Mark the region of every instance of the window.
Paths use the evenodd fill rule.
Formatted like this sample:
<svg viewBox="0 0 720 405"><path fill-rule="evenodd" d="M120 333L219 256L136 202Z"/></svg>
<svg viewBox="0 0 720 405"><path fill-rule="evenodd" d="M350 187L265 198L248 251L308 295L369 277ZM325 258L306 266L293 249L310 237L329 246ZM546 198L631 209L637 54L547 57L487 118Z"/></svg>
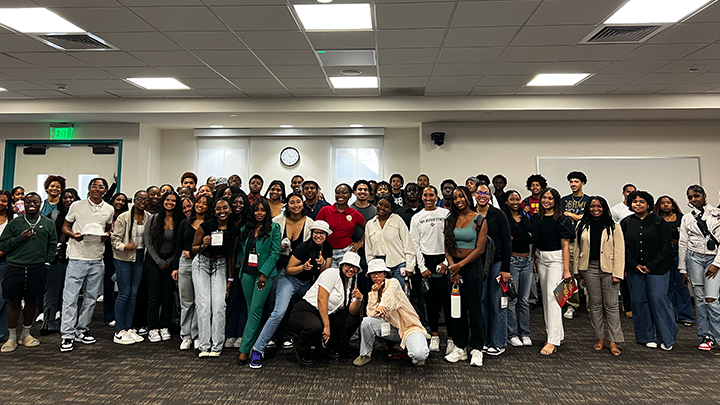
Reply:
<svg viewBox="0 0 720 405"><path fill-rule="evenodd" d="M332 145L333 183L335 185L343 182L352 185L357 179L378 180L382 178L384 165L382 152L383 143L382 139L364 138L358 138L356 139L333 139Z"/></svg>
<svg viewBox="0 0 720 405"><path fill-rule="evenodd" d="M100 177L98 174L78 174L78 181L77 190L81 199L86 199L88 192L88 184L93 178Z"/></svg>
<svg viewBox="0 0 720 405"><path fill-rule="evenodd" d="M228 138L223 139L204 139L198 140L198 150L197 161L195 169L200 184L205 184L205 180L210 176L219 177L228 177L233 174L237 174L243 179L247 179L248 163L248 147L246 139Z"/></svg>
<svg viewBox="0 0 720 405"><path fill-rule="evenodd" d="M47 198L47 194L45 190L44 183L47 178L50 174L38 174L37 176L36 191L40 196L42 201L43 201Z"/></svg>

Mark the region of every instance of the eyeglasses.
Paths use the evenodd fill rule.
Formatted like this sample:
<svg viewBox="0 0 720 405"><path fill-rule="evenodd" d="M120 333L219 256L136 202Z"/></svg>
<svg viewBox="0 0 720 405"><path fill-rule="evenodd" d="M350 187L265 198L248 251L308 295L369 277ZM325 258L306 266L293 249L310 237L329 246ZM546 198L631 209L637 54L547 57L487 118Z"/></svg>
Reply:
<svg viewBox="0 0 720 405"><path fill-rule="evenodd" d="M479 196L490 196L490 192L482 192L478 191L477 194Z"/></svg>
<svg viewBox="0 0 720 405"><path fill-rule="evenodd" d="M93 189L105 189L105 186L103 185L92 184L91 186L90 184L90 188Z"/></svg>
<svg viewBox="0 0 720 405"><path fill-rule="evenodd" d="M134 199L137 201L145 201L145 202L149 201L149 198L145 198L137 197Z"/></svg>

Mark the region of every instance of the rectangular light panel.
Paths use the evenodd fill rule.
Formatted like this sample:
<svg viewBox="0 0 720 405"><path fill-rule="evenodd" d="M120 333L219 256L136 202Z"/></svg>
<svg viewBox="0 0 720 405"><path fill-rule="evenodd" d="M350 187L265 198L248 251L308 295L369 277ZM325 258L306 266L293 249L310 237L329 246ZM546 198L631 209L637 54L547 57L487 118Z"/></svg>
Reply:
<svg viewBox="0 0 720 405"><path fill-rule="evenodd" d="M305 30L310 31L317 31L332 30L337 31L360 30L371 30L373 29L370 4L304 4L302 5L294 5L295 10L298 15Z"/></svg>
<svg viewBox="0 0 720 405"><path fill-rule="evenodd" d="M0 8L0 24L22 33L83 33L86 31L45 8Z"/></svg>
<svg viewBox="0 0 720 405"><path fill-rule="evenodd" d="M590 73L574 73L572 74L539 74L528 83L527 86L573 86L590 76Z"/></svg>
<svg viewBox="0 0 720 405"><path fill-rule="evenodd" d="M126 78L125 80L145 89L150 90L185 90L190 88L176 79L172 78Z"/></svg>
<svg viewBox="0 0 720 405"><path fill-rule="evenodd" d="M375 66L376 64L375 50L328 50L326 51L318 51L318 55L323 66Z"/></svg>
<svg viewBox="0 0 720 405"><path fill-rule="evenodd" d="M378 78L374 76L357 76L349 77L341 76L339 77L329 77L330 81L335 89L347 89L370 88L378 88Z"/></svg>
<svg viewBox="0 0 720 405"><path fill-rule="evenodd" d="M698 10L704 6L717 0L630 0L627 3L603 23L608 24L641 24L664 23L675 23Z"/></svg>

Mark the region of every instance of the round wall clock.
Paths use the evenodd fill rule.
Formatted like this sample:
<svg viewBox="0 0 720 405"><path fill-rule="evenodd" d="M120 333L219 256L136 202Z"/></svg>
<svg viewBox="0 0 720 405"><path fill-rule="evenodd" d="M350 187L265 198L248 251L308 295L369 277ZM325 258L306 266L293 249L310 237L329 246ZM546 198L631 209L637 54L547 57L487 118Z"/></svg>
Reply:
<svg viewBox="0 0 720 405"><path fill-rule="evenodd" d="M295 166L299 162L300 156L299 152L296 148L292 147L286 147L281 151L280 156L280 160L283 165L289 167Z"/></svg>

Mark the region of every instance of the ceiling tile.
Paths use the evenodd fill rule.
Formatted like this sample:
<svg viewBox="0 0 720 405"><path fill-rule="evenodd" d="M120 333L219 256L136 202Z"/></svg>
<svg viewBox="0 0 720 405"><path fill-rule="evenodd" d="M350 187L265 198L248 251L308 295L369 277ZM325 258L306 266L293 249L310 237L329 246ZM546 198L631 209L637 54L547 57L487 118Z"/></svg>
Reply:
<svg viewBox="0 0 720 405"><path fill-rule="evenodd" d="M196 92L192 90L154 90L153 92L166 98L204 98L205 96L200 93Z"/></svg>
<svg viewBox="0 0 720 405"><path fill-rule="evenodd" d="M199 79L193 78L186 78L182 80L182 83L195 90L212 89L236 89L236 87L232 84L225 80L220 78L203 78Z"/></svg>
<svg viewBox="0 0 720 405"><path fill-rule="evenodd" d="M72 67L68 68L53 68L47 69L53 72L72 79L111 79L116 77L114 75L98 68L88 67L82 68L84 67Z"/></svg>
<svg viewBox="0 0 720 405"><path fill-rule="evenodd" d="M158 70L152 67L145 66L143 67L106 67L102 69L106 71L119 78L140 77L161 77L166 75Z"/></svg>
<svg viewBox="0 0 720 405"><path fill-rule="evenodd" d="M224 30L228 28L206 7L134 7L131 10L160 31L203 31Z"/></svg>
<svg viewBox="0 0 720 405"><path fill-rule="evenodd" d="M85 7L81 8L77 7L71 8L61 8L53 9L54 12L78 26L89 32L125 32L148 31L155 31L155 29L150 25L128 9L123 7L106 7L94 8Z"/></svg>
<svg viewBox="0 0 720 405"><path fill-rule="evenodd" d="M692 73L686 72L684 73L655 73L646 75L634 81L633 84L678 84L687 82L692 81L702 75L701 73Z"/></svg>
<svg viewBox="0 0 720 405"><path fill-rule="evenodd" d="M666 84L658 85L629 85L623 86L616 90L611 93L614 94L650 94L659 92L671 86Z"/></svg>
<svg viewBox="0 0 720 405"><path fill-rule="evenodd" d="M320 50L343 49L373 49L375 46L374 33L369 31L339 31L335 32L307 32L306 34L315 49Z"/></svg>
<svg viewBox="0 0 720 405"><path fill-rule="evenodd" d="M335 94L336 92L337 97L379 97L379 89L335 89Z"/></svg>
<svg viewBox="0 0 720 405"><path fill-rule="evenodd" d="M252 89L245 91L250 97L255 98L274 98L293 97L287 90L281 89Z"/></svg>
<svg viewBox="0 0 720 405"><path fill-rule="evenodd" d="M49 99L54 98L61 98L65 99L72 98L76 98L68 94L58 91L48 90L26 90L17 93L30 97L35 98Z"/></svg>
<svg viewBox="0 0 720 405"><path fill-rule="evenodd" d="M380 73L382 77L393 77L416 76L429 76L433 69L434 64L399 64L395 65L383 64L380 67ZM329 71L327 75L331 75Z"/></svg>
<svg viewBox="0 0 720 405"><path fill-rule="evenodd" d="M505 50L498 60L500 62L552 62L558 59L572 48L569 46L535 46L533 47L510 47Z"/></svg>
<svg viewBox="0 0 720 405"><path fill-rule="evenodd" d="M632 74L612 74L598 73L586 79L582 83L584 86L585 84L592 85L607 85L611 84L616 85L623 85L628 84L638 79L644 75L642 73Z"/></svg>
<svg viewBox="0 0 720 405"><path fill-rule="evenodd" d="M76 52L72 55L94 66L145 66L145 63L124 52L113 51L111 52Z"/></svg>
<svg viewBox="0 0 720 405"><path fill-rule="evenodd" d="M181 46L189 50L209 51L210 50L229 50L246 49L233 33L229 32L171 32L166 34Z"/></svg>
<svg viewBox="0 0 720 405"><path fill-rule="evenodd" d="M185 51L150 51L146 52L131 52L130 54L140 60L152 66L187 66L200 65L204 64L190 53Z"/></svg>
<svg viewBox="0 0 720 405"><path fill-rule="evenodd" d="M555 94L561 94L571 89L573 86L525 86L516 94L537 94L535 95L544 94L550 95Z"/></svg>
<svg viewBox="0 0 720 405"><path fill-rule="evenodd" d="M232 30L247 30L251 31L274 30L299 30L300 28L285 4L276 6L260 6L212 7L212 11Z"/></svg>
<svg viewBox="0 0 720 405"><path fill-rule="evenodd" d="M122 5L116 0L32 0L36 3L42 6L50 8L51 7L116 7Z"/></svg>
<svg viewBox="0 0 720 405"><path fill-rule="evenodd" d="M444 29L414 29L412 30L381 30L377 31L378 43L378 48L412 48L441 47L445 31Z"/></svg>
<svg viewBox="0 0 720 405"><path fill-rule="evenodd" d="M83 80L83 85L98 89L109 90L121 89L128 90L139 90L145 92L146 91L132 84L120 79L113 80Z"/></svg>
<svg viewBox="0 0 720 405"><path fill-rule="evenodd" d="M486 47L482 48L447 48L443 50L437 63L466 63L489 62L495 62L502 53L505 48L503 47Z"/></svg>
<svg viewBox="0 0 720 405"><path fill-rule="evenodd" d="M381 84L382 88L391 87L425 87L428 82L428 77L387 77L382 79Z"/></svg>
<svg viewBox="0 0 720 405"><path fill-rule="evenodd" d="M0 79L0 87L7 89L9 91L34 90L42 90L47 88L38 84L26 81L16 80L8 80Z"/></svg>
<svg viewBox="0 0 720 405"><path fill-rule="evenodd" d="M496 26L522 26L541 2L540 0L533 0L531 1L493 1L463 2L459 3L452 20L451 27L457 27Z"/></svg>
<svg viewBox="0 0 720 405"><path fill-rule="evenodd" d="M668 64L657 70L657 72L674 73L679 73L688 72L690 67L697 69L700 73L712 71L716 69L720 69L720 60L694 60L682 59Z"/></svg>
<svg viewBox="0 0 720 405"><path fill-rule="evenodd" d="M259 57L261 61L267 65L287 66L298 65L317 65L318 63L313 51L307 50L287 50L283 51L273 50L259 50L254 53Z"/></svg>
<svg viewBox="0 0 720 405"><path fill-rule="evenodd" d="M562 93L565 94L590 94L588 95L597 94L608 94L613 91L619 88L621 85L615 85L611 84L605 85L588 85L584 82L580 85L571 87Z"/></svg>
<svg viewBox="0 0 720 405"><path fill-rule="evenodd" d="M520 90L523 86L514 86L478 86L473 89L471 95L475 96L488 95L509 95L514 94Z"/></svg>
<svg viewBox="0 0 720 405"><path fill-rule="evenodd" d="M341 76L341 71L348 69L357 70L361 72L360 76L377 76L378 70L376 66L325 66L322 68L326 71L326 76L330 77L334 77ZM408 67L407 72L415 72L414 68L421 65L403 65ZM413 73L412 75L424 75L422 74L417 74Z"/></svg>
<svg viewBox="0 0 720 405"><path fill-rule="evenodd" d="M486 73L493 75L500 75L504 74L508 75L515 74L537 74L541 72L551 64L548 62L541 63L535 62L537 63L497 63Z"/></svg>
<svg viewBox="0 0 720 405"><path fill-rule="evenodd" d="M700 75L693 78L690 82L695 83L712 83L716 84L720 83L720 73L706 73L701 75Z"/></svg>
<svg viewBox="0 0 720 405"><path fill-rule="evenodd" d="M176 50L180 50L180 47L162 34L158 32L143 32L141 33L98 33L97 35L117 47L125 51L153 51Z"/></svg>
<svg viewBox="0 0 720 405"><path fill-rule="evenodd" d="M376 10L377 28L382 29L405 28L445 28L448 24L454 5L451 3L416 3L412 4L376 4Z"/></svg>
<svg viewBox="0 0 720 405"><path fill-rule="evenodd" d="M428 96L467 96L471 93L473 89L465 86L457 87L431 87L427 86L423 95Z"/></svg>
<svg viewBox="0 0 720 405"><path fill-rule="evenodd" d="M59 74L45 69L37 68L0 68L0 73L5 75L19 79L26 80L46 79L51 80L57 80L66 81L67 78Z"/></svg>
<svg viewBox="0 0 720 405"><path fill-rule="evenodd" d="M704 46L701 44L677 44L659 45L645 44L623 57L622 60L676 60L690 54Z"/></svg>
<svg viewBox="0 0 720 405"><path fill-rule="evenodd" d="M180 79L187 78L217 78L218 74L210 68L203 66L192 66L188 67L176 66L170 67L158 67L157 69L168 75L168 76Z"/></svg>
<svg viewBox="0 0 720 405"><path fill-rule="evenodd" d="M478 28L450 28L444 44L445 47L458 47L481 46L508 46L519 29L516 27L480 27Z"/></svg>
<svg viewBox="0 0 720 405"><path fill-rule="evenodd" d="M715 43L717 44L712 44L701 49L685 57L685 59L706 59L710 60L717 59L720 54L720 43Z"/></svg>
<svg viewBox="0 0 720 405"><path fill-rule="evenodd" d="M135 88L137 89L116 89L106 90L107 92L118 96L122 98L162 98L162 97L151 92L144 90Z"/></svg>
<svg viewBox="0 0 720 405"><path fill-rule="evenodd" d="M212 6L221 5L285 5L287 1L283 0L203 0L205 4ZM296 3L298 2L294 1Z"/></svg>
<svg viewBox="0 0 720 405"><path fill-rule="evenodd" d="M262 65L254 66L239 65L237 66L218 66L214 67L221 75L227 78L272 78L271 73Z"/></svg>
<svg viewBox="0 0 720 405"><path fill-rule="evenodd" d="M243 92L237 89L233 88L231 89L203 89L197 90L197 92L209 98L247 98L248 96Z"/></svg>
<svg viewBox="0 0 720 405"><path fill-rule="evenodd" d="M561 57L560 60L565 61L601 61L605 60L612 61L620 59L620 58L638 47L638 45L622 44L590 44L586 45L578 45L574 47Z"/></svg>
<svg viewBox="0 0 720 405"><path fill-rule="evenodd" d="M601 1L593 0L556 0L551 1L545 1L538 9L529 21L527 25L555 25L600 24L625 2L625 0L605 0Z"/></svg>
<svg viewBox="0 0 720 405"><path fill-rule="evenodd" d="M687 24L683 23L670 28L663 31L649 39L647 43L661 44L674 43L712 43L720 40L720 23Z"/></svg>
<svg viewBox="0 0 720 405"><path fill-rule="evenodd" d="M693 94L705 92L717 87L717 83L711 84L694 84L687 83L675 85L660 91L659 93L670 94L680 94L689 93Z"/></svg>
<svg viewBox="0 0 720 405"><path fill-rule="evenodd" d="M543 73L575 73L579 72L584 73L594 73L599 71L610 64L610 62L604 61L598 62L558 62L554 63L543 71Z"/></svg>
<svg viewBox="0 0 720 405"><path fill-rule="evenodd" d="M33 52L54 51L55 49L36 40L19 34L13 34L9 33L7 34L0 34L0 52Z"/></svg>
<svg viewBox="0 0 720 405"><path fill-rule="evenodd" d="M318 66L267 66L277 77L282 78L324 78L325 76L322 69Z"/></svg>
<svg viewBox="0 0 720 405"><path fill-rule="evenodd" d="M10 57L3 54L0 54L0 68L7 67L30 67L31 65L26 62L20 60L16 58Z"/></svg>
<svg viewBox="0 0 720 405"><path fill-rule="evenodd" d="M307 88L322 89L330 89L328 82L325 78L288 78L281 80L284 85L289 89Z"/></svg>
<svg viewBox="0 0 720 405"><path fill-rule="evenodd" d="M428 83L428 87L462 87L469 86L470 88L474 87L478 83L482 76L477 75L475 76L454 76L432 77Z"/></svg>
<svg viewBox="0 0 720 405"><path fill-rule="evenodd" d="M191 6L202 5L202 0L117 0L121 3L127 6L179 6L183 5Z"/></svg>
<svg viewBox="0 0 720 405"><path fill-rule="evenodd" d="M595 29L595 25L572 25L568 26L527 26L522 29L512 43L513 46L532 45L574 45L578 43Z"/></svg>
<svg viewBox="0 0 720 405"><path fill-rule="evenodd" d="M433 76L480 76L486 74L487 72L493 65L492 63L463 63L461 64L437 64L433 72Z"/></svg>
<svg viewBox="0 0 720 405"><path fill-rule="evenodd" d="M193 54L200 58L204 62L214 67L217 66L244 65L260 65L260 61L248 50L222 50L220 51L193 51Z"/></svg>
<svg viewBox="0 0 720 405"><path fill-rule="evenodd" d="M668 64L668 61L653 61L650 60L646 61L616 61L601 70L601 73L650 73Z"/></svg>
<svg viewBox="0 0 720 405"><path fill-rule="evenodd" d="M8 56L14 57L35 65L43 67L73 67L88 66L85 62L77 59L67 54L55 51L57 52L22 53L9 53Z"/></svg>
<svg viewBox="0 0 720 405"><path fill-rule="evenodd" d="M264 49L310 49L310 46L302 32L298 31L237 31L236 33L246 45L249 48L253 50Z"/></svg>
<svg viewBox="0 0 720 405"><path fill-rule="evenodd" d="M250 89L281 89L284 87L275 79L232 79L231 81L239 87L244 91Z"/></svg>
<svg viewBox="0 0 720 405"><path fill-rule="evenodd" d="M684 23L716 22L720 21L720 3L716 3L712 4L690 18Z"/></svg>
<svg viewBox="0 0 720 405"><path fill-rule="evenodd" d="M290 93L295 97L335 97L335 94L332 89L289 89Z"/></svg>
<svg viewBox="0 0 720 405"><path fill-rule="evenodd" d="M522 86L528 83L536 75L486 75L481 78L477 86Z"/></svg>
<svg viewBox="0 0 720 405"><path fill-rule="evenodd" d="M440 48L419 48L417 49L380 49L378 55L378 62L382 64L420 64L435 63Z"/></svg>

